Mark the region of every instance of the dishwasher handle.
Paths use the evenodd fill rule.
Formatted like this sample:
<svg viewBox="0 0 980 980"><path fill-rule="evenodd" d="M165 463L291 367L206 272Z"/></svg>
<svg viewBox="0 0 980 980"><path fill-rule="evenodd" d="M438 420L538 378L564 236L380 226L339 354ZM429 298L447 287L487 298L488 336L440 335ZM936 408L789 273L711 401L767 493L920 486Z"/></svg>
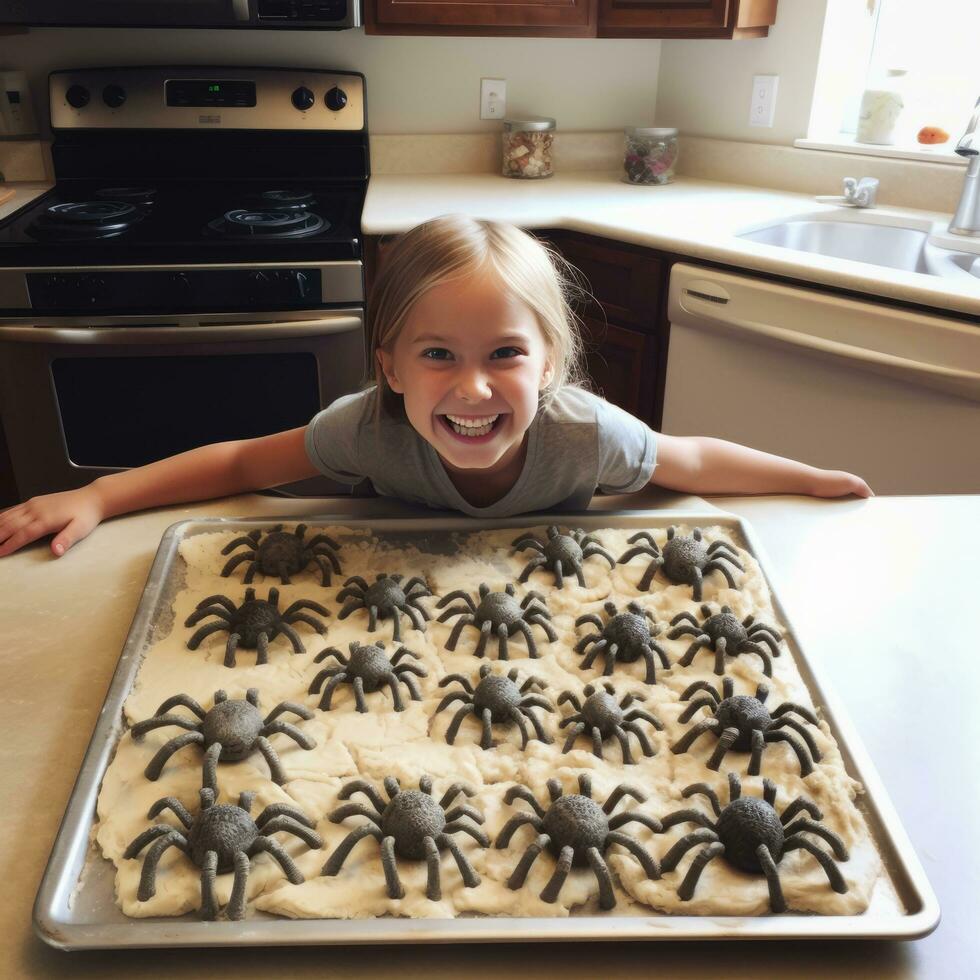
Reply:
<svg viewBox="0 0 980 980"><path fill-rule="evenodd" d="M696 315L684 321L687 326L711 326L735 335L744 334L777 346L808 350L827 359L844 362L853 367L862 367L875 373L925 386L974 401L980 401L980 373L923 362L801 332L767 323L740 318L727 308L727 303L701 294L697 291L685 288L685 311Z"/></svg>

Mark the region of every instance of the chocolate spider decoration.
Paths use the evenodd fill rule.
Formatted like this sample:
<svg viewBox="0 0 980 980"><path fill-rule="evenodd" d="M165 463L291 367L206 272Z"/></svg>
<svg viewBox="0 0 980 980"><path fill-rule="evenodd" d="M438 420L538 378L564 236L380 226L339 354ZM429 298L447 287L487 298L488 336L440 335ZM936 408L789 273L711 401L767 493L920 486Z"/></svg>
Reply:
<svg viewBox="0 0 980 980"><path fill-rule="evenodd" d="M229 920L244 919L247 882L251 858L264 852L276 860L291 883L301 884L304 877L283 847L271 836L282 831L296 836L313 849L321 848L323 840L313 831L314 823L295 807L281 803L269 805L253 822L250 812L255 793L241 792L238 804L217 804L215 791L207 786L200 790L200 810L192 815L175 797L166 797L154 802L147 815L152 819L168 808L174 813L184 828L184 833L168 824L157 824L135 838L123 854L126 859L136 858L146 845L152 843L145 856L137 896L143 903L155 895L157 865L166 850L173 846L184 852L201 869L202 919L214 920L219 912L214 886L216 874L234 871L234 885L226 910Z"/></svg>
<svg viewBox="0 0 980 980"><path fill-rule="evenodd" d="M280 759L267 737L277 733L285 734L305 749L311 750L317 743L293 724L275 720L284 713L290 712L305 720L313 718L313 712L304 706L288 701L280 702L264 719L259 709L259 693L257 688L248 688L245 700L229 699L223 690L215 691L213 707L207 711L193 698L186 694L177 694L161 704L153 718L133 724L131 732L134 740L141 740L147 732L161 727L174 726L187 729L187 733L173 738L161 747L146 767L145 774L148 779L155 781L172 755L188 744L199 744L204 750L204 785L216 791L216 762L239 762L258 750L265 759L274 782L281 785L287 780ZM187 707L199 720L168 713L175 706Z"/></svg>
<svg viewBox="0 0 980 980"><path fill-rule="evenodd" d="M703 541L700 528L694 528L690 535L678 535L676 527L672 526L667 529L667 539L662 554L650 532L639 531L628 539L628 543L645 542L626 551L617 561L622 565L639 555L649 556L651 560L639 582L639 588L644 591L648 589L658 569L662 567L665 575L672 583L693 585L693 600L701 602L703 577L715 571L721 572L730 587L737 588L733 576L726 562L744 572L734 547L726 541L720 539L708 544Z"/></svg>
<svg viewBox="0 0 980 980"><path fill-rule="evenodd" d="M331 656L341 665L323 668L312 681L308 693L317 694L323 684L323 691L319 705L320 710L330 710L334 690L340 683L350 683L353 688L357 712L364 713L368 711L364 695L378 690L383 686L389 686L395 711L406 710L398 688L399 681L407 686L412 700L421 701L421 693L414 676L427 677L425 667L410 661L400 662L408 657L420 660L420 656L402 645L389 660L383 641L368 645L362 645L355 641L349 645L349 658L336 648L328 647L315 656L315 662L320 663Z"/></svg>
<svg viewBox="0 0 980 980"><path fill-rule="evenodd" d="M387 804L376 789L365 780L355 780L345 785L337 796L345 801L358 791L368 798L374 809L348 802L329 815L331 822L338 823L351 816L363 816L370 822L352 830L338 846L323 867L322 876L336 876L353 847L363 838L370 836L379 841L387 895L393 899L404 898L405 892L397 872L396 857L414 861L427 861L427 899L437 901L441 899L440 852L447 849L453 855L465 886L472 889L482 881L451 835L461 832L468 834L484 847L489 846L490 841L481 829L463 821L464 816L477 824L483 824L484 816L466 803L446 809L460 793L470 798L476 791L461 782L452 784L437 803L431 794L433 781L427 775L419 779L419 790L401 790L397 779L389 776L384 779L384 788L389 798Z"/></svg>
<svg viewBox="0 0 980 980"><path fill-rule="evenodd" d="M236 651L239 647L258 650L256 664L266 664L268 659L268 644L281 633L289 639L295 654L304 653L305 648L292 623L304 622L321 635L327 631L326 625L300 610L310 609L326 617L330 612L319 603L306 599L297 600L281 612L278 607L279 590L270 587L267 600L255 599L255 588L246 589L244 601L237 607L229 597L215 594L202 600L185 622L185 626L191 627L207 616L216 616L219 621L204 625L197 630L187 643L189 649L196 650L203 639L214 632L225 631L229 633L225 651L224 666L233 668L236 664Z"/></svg>
<svg viewBox="0 0 980 980"><path fill-rule="evenodd" d="M810 709L792 702L784 702L771 712L764 705L770 690L765 684L759 683L755 696L735 695L732 678L724 677L721 696L707 681L698 681L690 685L680 697L686 702L697 692L705 692L690 702L678 719L682 723L688 722L700 708L707 707L712 715L696 723L671 749L676 754L686 752L701 735L710 730L719 741L707 764L708 769L717 771L728 750L752 753L748 769L748 775L759 775L763 752L767 745L775 741L786 741L797 756L801 777L813 773L813 763L821 760L821 754L810 732L789 713L796 713L813 725L818 725L818 719ZM790 731L785 728L791 728L802 738L802 742Z"/></svg>
<svg viewBox="0 0 980 980"><path fill-rule="evenodd" d="M340 545L326 534L318 534L307 542L303 541L307 528L305 524L298 525L293 533L283 532L283 524L277 524L263 535L261 529L256 529L232 541L222 549L222 554L227 555L238 547L245 546L246 550L230 558L221 571L221 576L228 577L239 564L249 561L243 580L245 584L251 583L257 570L266 576L278 576L282 585L290 584L290 576L298 574L311 564L317 565L321 573L321 584L325 587L331 584L333 572L341 575L341 567L337 555Z"/></svg>
<svg viewBox="0 0 980 980"><path fill-rule="evenodd" d="M401 640L400 613L404 613L411 621L416 630L425 631L425 620L431 619L429 613L419 602L420 598L432 594L420 577L413 577L402 585L402 574L380 573L370 585L360 576L353 576L345 581L345 587L337 595L337 601L347 600L338 617L341 621L358 609L367 609L369 614L368 632L375 632L378 619L392 618L393 622L393 640L397 642Z"/></svg>
<svg viewBox="0 0 980 980"><path fill-rule="evenodd" d="M660 870L656 861L635 838L617 829L631 822L639 822L658 833L662 828L659 820L631 810L612 815L614 808L625 795L641 803L647 798L642 792L625 784L618 785L601 806L592 799L590 776L579 774L579 793L564 796L558 779L548 779L547 786L551 804L545 811L527 786L515 785L507 790L504 799L509 805L519 798L530 804L534 813L519 812L503 826L495 846L499 849L507 848L516 830L529 823L539 834L527 848L506 885L514 891L522 886L534 862L542 850L548 849L557 859L556 870L539 896L544 902L555 903L572 867L590 866L599 886L599 906L606 911L616 905L611 876L603 854L615 843L629 850L638 860L649 879L660 879Z"/></svg>
<svg viewBox="0 0 980 980"><path fill-rule="evenodd" d="M669 622L673 628L667 635L670 640L685 635L693 635L695 640L678 662L679 666L687 667L702 648L711 649L715 655L714 673L719 676L724 675L726 655L735 656L745 653L756 653L763 662L763 671L766 677L772 677L772 656L780 656L779 644L783 638L775 627L754 620L754 616L749 615L740 622L728 605L721 606L720 612L712 615L710 607L706 604L701 606L702 620L700 624L691 612L681 612ZM760 644L766 644L768 651Z"/></svg>
<svg viewBox="0 0 980 980"><path fill-rule="evenodd" d="M616 691L611 683L605 682L600 685L589 684L584 689L585 699L582 703L572 691L565 691L558 697L558 706L567 701L574 707L575 713L563 719L559 724L559 729L571 725L562 753L568 753L579 735L587 732L592 740L594 756L603 758L603 742L614 736L620 744L623 763L628 765L636 763L630 749L628 734L632 733L636 737L645 756L653 756L655 751L644 732L638 725L639 720L646 721L659 731L665 727L657 718L645 710L630 706L636 701L644 701L646 696L641 693L628 693L617 703L615 699Z"/></svg>
<svg viewBox="0 0 980 980"><path fill-rule="evenodd" d="M615 566L615 560L598 542L593 536L580 529L569 529L567 534L560 533L558 526L548 526L547 531L547 541L543 543L533 536L520 536L511 543L515 552L530 548L540 553L530 559L520 574L519 581L524 583L538 567L550 568L554 574L557 587L562 588L564 581L563 574L574 573L580 586L586 586L582 565L587 558L597 555L607 559L611 568Z"/></svg>
<svg viewBox="0 0 980 980"><path fill-rule="evenodd" d="M577 618L575 627L588 623L594 625L598 631L587 635L579 640L574 648L576 653L582 653L588 646L593 645L582 661L582 668L590 668L600 653L605 658L604 676L611 675L617 662L632 663L642 658L646 665L645 683L656 684L656 666L653 654L657 654L663 667L668 669L670 665L665 651L654 639L661 631L651 612L634 601L629 602L625 612L620 613L613 602L607 601L602 605L609 618L605 625L596 613L589 613Z"/></svg>
<svg viewBox="0 0 980 980"><path fill-rule="evenodd" d="M542 594L531 590L520 602L516 599L514 586L508 582L503 591L491 592L486 584L479 585L479 605L463 590L456 590L443 597L436 606L440 609L452 601L460 600L466 605L455 605L444 611L437 619L441 623L456 615L461 617L455 624L446 645L447 650L454 651L464 626L471 625L481 631L473 654L482 658L489 638L496 635L498 643L498 658L506 661L509 657L508 638L519 632L523 633L531 659L539 656L530 626L535 624L541 627L551 643L558 637L549 621L551 617Z"/></svg>
<svg viewBox="0 0 980 980"><path fill-rule="evenodd" d="M480 666L480 679L474 688L467 677L457 673L448 675L439 682L439 688L456 681L463 690L450 691L440 702L434 713L438 713L456 700L464 703L456 712L446 732L446 743L453 744L461 724L468 715L475 715L482 723L481 749L488 750L492 745L492 723L512 722L518 726L522 739L521 749L526 749L529 738L525 718L531 722L537 738L548 745L554 740L544 730L538 717L530 709L537 706L551 713L555 708L544 695L534 692L526 693L532 687L545 687L538 678L530 676L518 687L518 668L512 668L506 676L493 674L489 662Z"/></svg>
<svg viewBox="0 0 980 980"><path fill-rule="evenodd" d="M823 815L816 805L802 796L796 798L778 815L775 807L777 788L771 780L763 779L764 797L741 797L741 783L736 773L728 773L730 803L722 808L715 792L705 783L694 784L681 791L684 798L700 793L708 798L717 819L713 820L697 809L683 809L663 818L663 830L684 822L696 822L703 828L687 834L676 842L663 858L660 867L663 873L672 872L686 852L699 845L706 844L694 858L678 890L678 896L686 902L692 898L704 867L716 857L722 856L735 867L746 872L765 875L768 884L771 910L776 913L787 911L777 867L787 851L805 849L821 864L834 891L843 895L849 888L829 854L803 835L809 832L827 841L838 861L848 861L849 854L840 836L818 823ZM801 817L790 823L803 810L813 818Z"/></svg>

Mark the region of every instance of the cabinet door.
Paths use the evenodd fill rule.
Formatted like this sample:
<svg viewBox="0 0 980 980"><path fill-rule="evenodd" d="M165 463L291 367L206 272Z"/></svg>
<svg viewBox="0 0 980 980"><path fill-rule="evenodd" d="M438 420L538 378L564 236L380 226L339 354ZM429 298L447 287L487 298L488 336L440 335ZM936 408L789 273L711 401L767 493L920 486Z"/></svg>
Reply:
<svg viewBox="0 0 980 980"><path fill-rule="evenodd" d="M608 37L621 36L675 38L746 38L767 36L769 26L775 22L777 0L599 0L599 36Z"/></svg>
<svg viewBox="0 0 980 980"><path fill-rule="evenodd" d="M654 339L638 332L607 323L596 317L584 316L582 320L588 374L595 390L610 402L653 425L651 415L656 377L654 362Z"/></svg>
<svg viewBox="0 0 980 980"><path fill-rule="evenodd" d="M596 32L598 0L365 0L365 25L367 34L480 35L515 35L593 37Z"/></svg>

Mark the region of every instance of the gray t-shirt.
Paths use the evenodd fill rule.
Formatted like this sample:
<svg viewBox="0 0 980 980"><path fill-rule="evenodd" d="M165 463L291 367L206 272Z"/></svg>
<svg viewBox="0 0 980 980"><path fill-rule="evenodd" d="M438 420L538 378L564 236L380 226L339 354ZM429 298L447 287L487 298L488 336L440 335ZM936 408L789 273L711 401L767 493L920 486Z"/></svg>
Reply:
<svg viewBox="0 0 980 980"><path fill-rule="evenodd" d="M608 493L636 492L648 483L656 464L656 433L640 420L588 391L571 386L558 390L550 404L539 410L529 429L526 459L518 480L502 499L486 507L473 507L455 488L435 450L415 430L406 419L384 417L375 422L375 387L337 399L314 417L307 427L305 443L308 456L319 471L338 482L356 484L368 477L379 494L481 517L505 517L526 512L586 509L597 487Z"/></svg>

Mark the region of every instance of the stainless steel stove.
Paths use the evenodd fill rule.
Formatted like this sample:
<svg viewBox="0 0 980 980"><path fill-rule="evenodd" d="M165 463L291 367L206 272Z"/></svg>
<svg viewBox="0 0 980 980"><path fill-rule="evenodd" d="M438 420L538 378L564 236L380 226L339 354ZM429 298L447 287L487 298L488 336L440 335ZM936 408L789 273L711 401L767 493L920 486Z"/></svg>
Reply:
<svg viewBox="0 0 980 980"><path fill-rule="evenodd" d="M359 220L369 172L364 77L351 72L182 67L54 71L49 82L56 186L0 224L0 412L19 498L84 484L103 472L134 466L205 443L260 435L305 424L322 406L359 385L364 375L364 301ZM342 489L319 480L310 492Z"/></svg>

